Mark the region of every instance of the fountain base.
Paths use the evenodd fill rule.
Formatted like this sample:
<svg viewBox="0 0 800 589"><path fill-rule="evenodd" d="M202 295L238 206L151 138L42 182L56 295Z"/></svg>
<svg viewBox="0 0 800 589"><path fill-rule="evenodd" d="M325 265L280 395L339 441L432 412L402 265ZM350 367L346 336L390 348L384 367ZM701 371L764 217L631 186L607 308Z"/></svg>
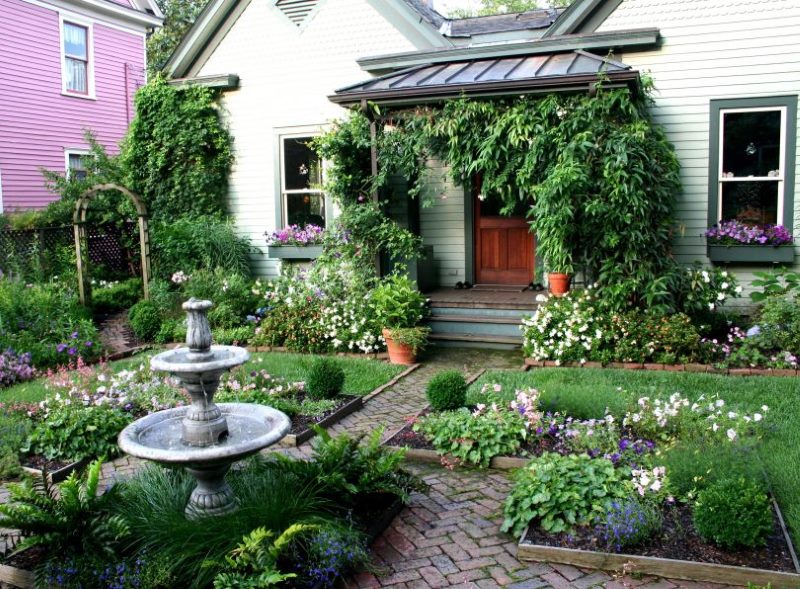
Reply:
<svg viewBox="0 0 800 589"><path fill-rule="evenodd" d="M185 509L185 514L188 519L197 520L205 517L225 515L236 511L238 505L233 491L224 478L230 468L230 463L216 466L189 468L185 469L197 480L197 485L192 492L188 503Z"/></svg>

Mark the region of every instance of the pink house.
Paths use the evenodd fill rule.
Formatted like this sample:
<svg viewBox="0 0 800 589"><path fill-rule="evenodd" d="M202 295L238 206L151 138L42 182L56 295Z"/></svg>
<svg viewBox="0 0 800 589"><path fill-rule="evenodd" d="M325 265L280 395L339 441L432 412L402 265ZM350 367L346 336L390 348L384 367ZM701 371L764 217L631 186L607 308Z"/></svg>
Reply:
<svg viewBox="0 0 800 589"><path fill-rule="evenodd" d="M41 207L57 198L45 188L41 168L80 174L84 166L83 158L88 151L83 131L88 128L111 153L115 151L133 115L133 95L146 79L145 42L148 32L162 23L163 16L154 0L0 0L0 212Z"/></svg>

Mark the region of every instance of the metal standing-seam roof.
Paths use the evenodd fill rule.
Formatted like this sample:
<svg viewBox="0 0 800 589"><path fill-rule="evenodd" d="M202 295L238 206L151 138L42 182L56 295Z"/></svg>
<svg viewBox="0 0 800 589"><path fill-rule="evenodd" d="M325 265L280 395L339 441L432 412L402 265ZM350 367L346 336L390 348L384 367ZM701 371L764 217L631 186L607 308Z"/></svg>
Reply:
<svg viewBox="0 0 800 589"><path fill-rule="evenodd" d="M337 90L329 99L337 104L351 104L366 100L377 102L392 103L415 101L429 101L461 95L492 95L539 91L564 91L584 89L598 80L598 75L603 75L607 86L611 87L631 84L638 79L638 73L626 64L579 50L568 52L474 60L466 60L417 66L366 81Z"/></svg>

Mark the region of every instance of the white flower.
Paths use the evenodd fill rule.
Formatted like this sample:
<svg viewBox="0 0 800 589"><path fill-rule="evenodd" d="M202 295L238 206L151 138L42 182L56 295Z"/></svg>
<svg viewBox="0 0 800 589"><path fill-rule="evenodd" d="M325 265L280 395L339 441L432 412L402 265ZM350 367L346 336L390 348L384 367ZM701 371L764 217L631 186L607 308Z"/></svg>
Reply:
<svg viewBox="0 0 800 589"><path fill-rule="evenodd" d="M729 287L730 286L729 283L725 282L723 282L720 286L721 289L723 290L727 290Z"/></svg>
<svg viewBox="0 0 800 589"><path fill-rule="evenodd" d="M733 441L736 439L737 435L735 430L731 428L732 429L728 429L726 433L729 440Z"/></svg>
<svg viewBox="0 0 800 589"><path fill-rule="evenodd" d="M743 289L742 288L741 286L737 286L734 290L735 293L737 294L741 294Z"/></svg>
<svg viewBox="0 0 800 589"><path fill-rule="evenodd" d="M720 292L717 295L717 299L720 301L724 301L726 297L726 296L724 293Z"/></svg>
<svg viewBox="0 0 800 589"><path fill-rule="evenodd" d="M712 310L712 312L715 308L715 304L713 303L708 303L709 310Z"/></svg>
<svg viewBox="0 0 800 589"><path fill-rule="evenodd" d="M753 418L754 421L757 422L761 421L763 417L762 414L758 413L754 413Z"/></svg>
<svg viewBox="0 0 800 589"><path fill-rule="evenodd" d="M769 409L769 407L765 405L762 405L761 409L763 410L761 411L767 412Z"/></svg>

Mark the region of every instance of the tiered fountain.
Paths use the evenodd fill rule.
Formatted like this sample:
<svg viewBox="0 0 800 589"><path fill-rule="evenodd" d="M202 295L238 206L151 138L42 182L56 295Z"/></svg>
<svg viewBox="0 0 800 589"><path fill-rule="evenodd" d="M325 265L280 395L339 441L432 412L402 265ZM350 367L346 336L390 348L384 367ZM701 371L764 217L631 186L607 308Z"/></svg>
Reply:
<svg viewBox="0 0 800 589"><path fill-rule="evenodd" d="M131 455L164 464L184 467L198 481L186 508L186 517L193 518L227 514L237 509L236 499L225 478L231 464L278 442L290 429L290 419L282 412L258 404L236 403L214 404L213 399L223 373L248 361L249 353L242 347L211 345L211 330L206 316L212 302L191 299L182 305L188 316L187 346L159 354L150 360L154 370L167 372L176 377L189 393L192 400L191 405L157 412L137 420L122 431L118 439L121 449Z"/></svg>

